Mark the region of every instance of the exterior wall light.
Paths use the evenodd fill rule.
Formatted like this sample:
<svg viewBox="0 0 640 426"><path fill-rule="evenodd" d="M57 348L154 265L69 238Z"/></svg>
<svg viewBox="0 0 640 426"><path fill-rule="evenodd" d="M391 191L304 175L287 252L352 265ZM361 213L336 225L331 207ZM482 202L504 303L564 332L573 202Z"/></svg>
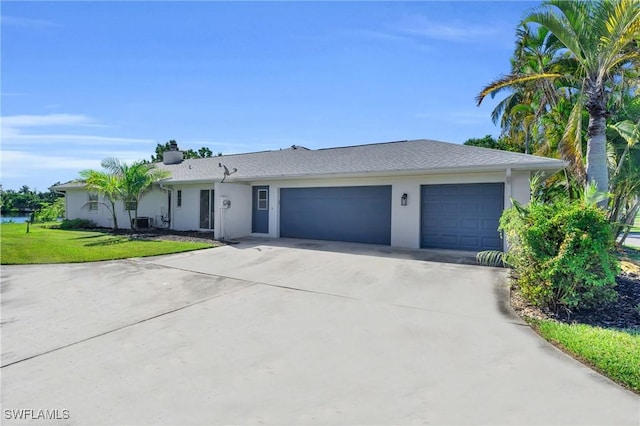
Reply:
<svg viewBox="0 0 640 426"><path fill-rule="evenodd" d="M408 195L409 194L405 193L401 196L401 206L406 206L407 204L408 199Z"/></svg>

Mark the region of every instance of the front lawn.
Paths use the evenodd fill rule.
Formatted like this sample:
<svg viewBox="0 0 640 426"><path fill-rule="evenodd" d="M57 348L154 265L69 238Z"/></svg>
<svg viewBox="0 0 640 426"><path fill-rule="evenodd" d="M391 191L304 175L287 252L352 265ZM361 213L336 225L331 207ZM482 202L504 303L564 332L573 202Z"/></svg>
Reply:
<svg viewBox="0 0 640 426"><path fill-rule="evenodd" d="M536 328L543 337L589 364L613 380L623 385L637 393L640 393L640 335L636 332L626 332L580 324L566 324L551 320L530 320L530 323Z"/></svg>
<svg viewBox="0 0 640 426"><path fill-rule="evenodd" d="M127 236L113 235L107 232L93 231L52 229L37 225L31 225L30 232L26 234L26 224L6 223L0 226L0 263L5 265L10 264L27 264L72 263L108 260L169 254L213 247L213 243L167 241L157 240L131 239Z"/></svg>

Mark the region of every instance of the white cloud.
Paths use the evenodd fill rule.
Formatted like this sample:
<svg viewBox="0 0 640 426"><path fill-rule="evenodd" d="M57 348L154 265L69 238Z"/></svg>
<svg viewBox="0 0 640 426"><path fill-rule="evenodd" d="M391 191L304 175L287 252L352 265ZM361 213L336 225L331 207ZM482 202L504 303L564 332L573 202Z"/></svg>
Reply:
<svg viewBox="0 0 640 426"><path fill-rule="evenodd" d="M58 27L59 25L53 22L45 20L39 19L28 18L12 16L2 15L0 18L0 24L5 27L8 26L28 28L39 28Z"/></svg>
<svg viewBox="0 0 640 426"><path fill-rule="evenodd" d="M79 170L87 168L100 168L100 160L81 158L76 157L35 154L26 151L8 150L2 150L0 153L0 160L2 164L2 176L28 176L33 172L44 170Z"/></svg>
<svg viewBox="0 0 640 426"><path fill-rule="evenodd" d="M59 126L64 125L71 125L92 124L93 120L89 116L74 114L49 114L45 115L21 115L5 116L1 117L2 126L3 128L24 127Z"/></svg>
<svg viewBox="0 0 640 426"><path fill-rule="evenodd" d="M155 144L155 141L151 139L137 138L115 137L80 134L67 134L63 133L57 134L26 134L18 133L16 134L3 135L2 140L3 145L27 142L31 144L59 144L63 142L76 145L97 145L116 144L120 145L139 144Z"/></svg>
<svg viewBox="0 0 640 426"><path fill-rule="evenodd" d="M86 134L71 132L55 132L47 131L39 133L25 131L44 127L46 131L55 128L62 128L75 130L79 127L107 127L98 123L89 116L78 114L47 114L45 115L17 115L1 117L2 141L3 146L15 146L22 147L26 144L33 146L65 143L71 145L119 145L142 144L154 144L154 140L150 139Z"/></svg>
<svg viewBox="0 0 640 426"><path fill-rule="evenodd" d="M16 115L1 117L1 149L0 154L2 183L8 188L18 187L24 184L34 187L43 188L55 181L64 181L76 178L82 169L100 169L102 158L115 157L129 163L149 158L154 151L156 141L152 139L113 135L111 128L108 135L95 128L106 127L89 116L80 114L46 114L44 115ZM92 132L87 132L87 127L91 128Z"/></svg>
<svg viewBox="0 0 640 426"><path fill-rule="evenodd" d="M445 22L432 20L425 16L421 15L414 15L407 17L392 27L400 33L429 39L459 42L482 42L499 36L503 31L495 25L480 25L467 22L457 21Z"/></svg>
<svg viewBox="0 0 640 426"><path fill-rule="evenodd" d="M338 36L342 36L358 38L369 40L378 41L405 42L410 42L413 40L409 37L405 36L382 31L362 29L357 30L347 30L337 33Z"/></svg>

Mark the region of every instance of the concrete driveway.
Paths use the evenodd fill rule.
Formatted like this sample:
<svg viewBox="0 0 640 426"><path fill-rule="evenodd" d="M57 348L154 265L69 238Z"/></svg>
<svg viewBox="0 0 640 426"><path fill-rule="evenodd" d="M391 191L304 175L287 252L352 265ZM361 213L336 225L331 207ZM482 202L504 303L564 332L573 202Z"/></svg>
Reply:
<svg viewBox="0 0 640 426"><path fill-rule="evenodd" d="M2 268L2 424L30 424L14 417L49 415L63 419L34 424L556 424L640 424L640 399L548 345L512 314L507 305L503 270L429 261L442 253L394 250L385 247L295 240L246 240L237 245L162 257L76 265L10 266Z"/></svg>

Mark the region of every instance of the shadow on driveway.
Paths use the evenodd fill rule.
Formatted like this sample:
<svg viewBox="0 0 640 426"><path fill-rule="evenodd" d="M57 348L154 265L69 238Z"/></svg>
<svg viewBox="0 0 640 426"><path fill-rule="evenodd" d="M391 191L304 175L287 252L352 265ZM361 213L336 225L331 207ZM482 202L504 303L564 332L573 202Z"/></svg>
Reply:
<svg viewBox="0 0 640 426"><path fill-rule="evenodd" d="M376 256L388 258L405 259L456 264L479 265L476 259L477 252L471 251L448 250L440 249L412 249L391 247L383 245L364 244L316 240L306 240L286 238L244 237L227 244L236 249L249 249L261 246L267 246L329 252L370 256Z"/></svg>

